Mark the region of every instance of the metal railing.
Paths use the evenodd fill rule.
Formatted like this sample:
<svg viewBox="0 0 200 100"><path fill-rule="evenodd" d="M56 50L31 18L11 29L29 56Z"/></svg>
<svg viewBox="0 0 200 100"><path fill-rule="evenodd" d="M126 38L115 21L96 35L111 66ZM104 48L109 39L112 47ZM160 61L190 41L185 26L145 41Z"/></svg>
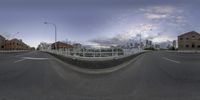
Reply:
<svg viewBox="0 0 200 100"><path fill-rule="evenodd" d="M132 49L123 49L119 51L120 50L112 50L108 51L102 50L96 50L90 51L92 50L88 51L90 50L80 50L78 51L69 49L61 50L42 50L40 51L48 52L53 54L60 55L68 57L75 59L77 58L78 59L106 59L121 58L135 54L142 52L145 52L142 50L140 50L136 48Z"/></svg>

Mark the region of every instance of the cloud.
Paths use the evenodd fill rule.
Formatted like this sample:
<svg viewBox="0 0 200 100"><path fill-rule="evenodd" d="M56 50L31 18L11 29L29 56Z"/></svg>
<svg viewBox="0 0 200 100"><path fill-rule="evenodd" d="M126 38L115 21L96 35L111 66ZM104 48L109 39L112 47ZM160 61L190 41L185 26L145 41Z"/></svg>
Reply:
<svg viewBox="0 0 200 100"><path fill-rule="evenodd" d="M164 44L169 43L169 41L175 40L177 37L178 32L174 31L178 27L180 27L187 22L186 18L183 14L183 10L179 8L171 6L151 6L147 7L141 8L138 10L142 13L139 14L143 14L138 18L141 18L141 22L137 22L135 25L128 29L125 29L128 31L118 34L111 38L106 38L104 37L100 39L99 38L90 40L90 42L93 42L100 45L117 45L126 44L130 39L134 41L135 42L139 42L139 38L140 34L143 41L147 39L159 44L160 43ZM139 24L141 23L146 23L144 24Z"/></svg>
<svg viewBox="0 0 200 100"><path fill-rule="evenodd" d="M186 22L185 17L183 14L183 10L179 8L171 6L150 6L152 7L141 8L138 10L144 14L144 17L150 20L158 22L163 22L167 24L167 23L172 24L182 24Z"/></svg>
<svg viewBox="0 0 200 100"><path fill-rule="evenodd" d="M13 35L7 32L0 32L0 35L6 38L9 38Z"/></svg>
<svg viewBox="0 0 200 100"><path fill-rule="evenodd" d="M148 39L152 38L156 35L157 36L156 34L149 34L150 31L157 28L156 27L156 26L149 24L141 24L136 26L135 26L128 30L128 31L118 34L111 38L101 37L103 38L98 38L90 40L90 42L91 42L101 45L107 46L111 45L109 46L114 45L121 45L125 44L129 41L131 40L137 42L139 42L139 39L140 33L143 40L148 38Z"/></svg>
<svg viewBox="0 0 200 100"><path fill-rule="evenodd" d="M149 19L163 19L168 17L168 15L162 14L156 14L146 13L145 16Z"/></svg>
<svg viewBox="0 0 200 100"><path fill-rule="evenodd" d="M176 39L176 34L171 34L167 32L163 31L157 32L152 30L157 30L158 26L151 24L141 24L136 26L135 26L128 31L126 32L120 33L122 34L117 34L117 35L111 38L101 37L103 38L98 38L90 40L90 42L92 42L96 44L97 45L109 46L118 45L124 45L128 43L130 41L139 43L140 37L139 37L141 33L142 40L144 43L147 39L152 41L157 44L160 44L162 48L166 48L168 43L169 45L170 41L172 41Z"/></svg>
<svg viewBox="0 0 200 100"><path fill-rule="evenodd" d="M168 36L170 35L162 34L164 35L159 35L151 39L153 42L158 43L169 41L171 41L175 38L172 36Z"/></svg>
<svg viewBox="0 0 200 100"><path fill-rule="evenodd" d="M152 6L144 8L139 8L139 11L147 13L151 13L160 14L170 14L174 12L175 8L176 7L168 6Z"/></svg>

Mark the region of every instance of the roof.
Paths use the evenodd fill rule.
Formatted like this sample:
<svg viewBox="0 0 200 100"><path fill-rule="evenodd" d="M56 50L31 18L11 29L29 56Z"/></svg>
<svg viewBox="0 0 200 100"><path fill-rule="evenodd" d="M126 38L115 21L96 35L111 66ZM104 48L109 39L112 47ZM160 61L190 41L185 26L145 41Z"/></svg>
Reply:
<svg viewBox="0 0 200 100"><path fill-rule="evenodd" d="M195 34L200 35L198 32L194 31L192 31L179 35L180 36L178 37L183 36L190 34Z"/></svg>
<svg viewBox="0 0 200 100"><path fill-rule="evenodd" d="M56 45L61 46L59 45L65 46L74 47L72 45L58 41L57 43L56 41ZM55 43L51 44L54 45L55 45Z"/></svg>
<svg viewBox="0 0 200 100"><path fill-rule="evenodd" d="M1 34L0 37L1 38L5 39L5 36L4 38Z"/></svg>
<svg viewBox="0 0 200 100"><path fill-rule="evenodd" d="M15 41L22 42L22 41L23 40L19 39L14 38L14 39L9 40L11 41Z"/></svg>

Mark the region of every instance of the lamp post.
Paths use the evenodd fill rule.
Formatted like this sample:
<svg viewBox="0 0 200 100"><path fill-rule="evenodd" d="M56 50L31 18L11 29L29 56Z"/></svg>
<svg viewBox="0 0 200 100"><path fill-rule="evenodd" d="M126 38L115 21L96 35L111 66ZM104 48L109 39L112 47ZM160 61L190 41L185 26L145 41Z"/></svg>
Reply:
<svg viewBox="0 0 200 100"><path fill-rule="evenodd" d="M54 26L55 29L54 33L55 31L55 49L57 49L57 43L56 45L57 39L57 28L56 24L47 22L44 22L44 24L49 24Z"/></svg>

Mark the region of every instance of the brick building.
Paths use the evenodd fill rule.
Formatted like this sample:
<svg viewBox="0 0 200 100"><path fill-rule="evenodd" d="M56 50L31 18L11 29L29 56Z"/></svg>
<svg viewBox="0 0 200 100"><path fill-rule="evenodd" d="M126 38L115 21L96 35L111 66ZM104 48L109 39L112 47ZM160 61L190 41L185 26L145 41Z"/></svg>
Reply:
<svg viewBox="0 0 200 100"><path fill-rule="evenodd" d="M2 36L0 34L0 50L4 50L5 48L5 43L6 39Z"/></svg>
<svg viewBox="0 0 200 100"><path fill-rule="evenodd" d="M25 44L22 40L17 39L14 39L10 40L6 40L5 43L5 50L28 50L31 48L29 46Z"/></svg>
<svg viewBox="0 0 200 100"><path fill-rule="evenodd" d="M57 43L53 43L51 46L52 49L55 49L55 45L56 45L56 49L64 49L65 50L66 49L73 48L73 46L69 44L61 42L55 42Z"/></svg>
<svg viewBox="0 0 200 100"><path fill-rule="evenodd" d="M178 37L178 49L181 50L200 50L200 34L194 31L190 31L192 32L188 32L183 34L179 36Z"/></svg>

